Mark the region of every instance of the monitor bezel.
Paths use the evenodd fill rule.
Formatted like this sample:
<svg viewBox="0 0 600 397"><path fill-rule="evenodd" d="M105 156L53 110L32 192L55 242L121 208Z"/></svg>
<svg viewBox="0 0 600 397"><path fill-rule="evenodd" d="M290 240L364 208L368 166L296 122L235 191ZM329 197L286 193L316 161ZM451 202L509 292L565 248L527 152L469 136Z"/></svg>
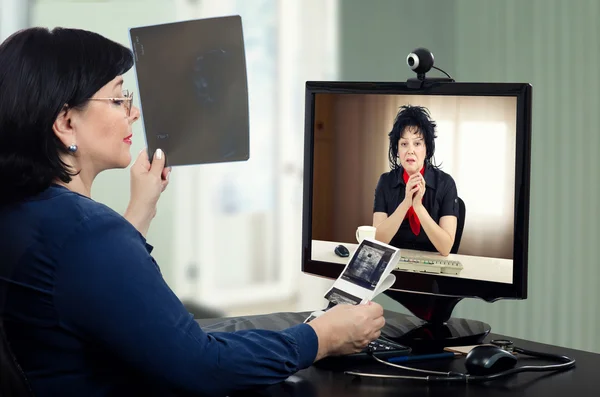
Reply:
<svg viewBox="0 0 600 397"><path fill-rule="evenodd" d="M398 277L390 290L466 298L479 298L490 302L502 299L527 299L530 190L531 137L532 111L532 86L528 83L509 83L447 82L433 83L420 88L409 88L406 82L349 82L307 81L305 91L305 121L302 229L302 272L313 275L337 280L345 265L311 259L312 225L313 170L315 95L321 93L416 95L481 96L508 96L517 98L514 213L513 284L409 272L402 272L402 277Z"/></svg>

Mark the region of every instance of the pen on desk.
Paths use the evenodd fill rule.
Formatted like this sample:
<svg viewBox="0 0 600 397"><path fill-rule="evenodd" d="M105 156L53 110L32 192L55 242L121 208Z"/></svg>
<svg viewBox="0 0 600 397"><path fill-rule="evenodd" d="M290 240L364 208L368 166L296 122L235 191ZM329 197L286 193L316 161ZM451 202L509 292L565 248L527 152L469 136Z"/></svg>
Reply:
<svg viewBox="0 0 600 397"><path fill-rule="evenodd" d="M453 358L459 355L459 353L451 352L440 353L419 355L412 355L393 357L390 358L386 361L393 363L407 362L424 361L440 359L449 358Z"/></svg>

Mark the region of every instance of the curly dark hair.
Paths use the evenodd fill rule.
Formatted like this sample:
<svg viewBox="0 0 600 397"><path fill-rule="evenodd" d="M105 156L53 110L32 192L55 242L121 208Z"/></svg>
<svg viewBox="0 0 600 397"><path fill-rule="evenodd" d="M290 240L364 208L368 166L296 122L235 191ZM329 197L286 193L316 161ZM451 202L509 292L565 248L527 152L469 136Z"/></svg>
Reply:
<svg viewBox="0 0 600 397"><path fill-rule="evenodd" d="M84 108L92 96L102 87L118 76L123 74L133 66L133 54L131 50L96 33L78 29L56 28L52 30L36 27L15 32L0 45L0 179L2 186L0 205L17 202L41 192L58 180L68 183L75 174L61 159L60 155L68 153L67 149L53 132L53 124L65 105L71 108Z"/></svg>
<svg viewBox="0 0 600 397"><path fill-rule="evenodd" d="M436 123L430 118L430 114L427 108L421 106L403 105L396 116L392 129L389 133L389 160L391 169L393 170L400 167L397 161L398 153L398 143L406 127L416 127L418 131L423 137L426 147L426 155L425 164L432 165L431 159L433 158L435 151Z"/></svg>

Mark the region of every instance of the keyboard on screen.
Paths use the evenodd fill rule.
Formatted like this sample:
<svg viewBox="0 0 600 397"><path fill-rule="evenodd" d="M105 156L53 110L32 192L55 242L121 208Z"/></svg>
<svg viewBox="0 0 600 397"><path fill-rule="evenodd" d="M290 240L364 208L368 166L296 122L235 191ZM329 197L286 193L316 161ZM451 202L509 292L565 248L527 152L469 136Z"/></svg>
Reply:
<svg viewBox="0 0 600 397"><path fill-rule="evenodd" d="M459 275L463 268L463 266L460 261L434 258L420 257L406 257L402 256L396 268L398 270L437 274L444 274Z"/></svg>

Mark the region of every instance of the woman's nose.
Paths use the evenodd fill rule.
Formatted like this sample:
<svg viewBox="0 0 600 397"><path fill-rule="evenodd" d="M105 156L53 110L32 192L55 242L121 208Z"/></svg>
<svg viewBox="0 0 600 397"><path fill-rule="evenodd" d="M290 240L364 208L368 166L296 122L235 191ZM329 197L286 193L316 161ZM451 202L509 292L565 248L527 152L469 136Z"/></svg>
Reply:
<svg viewBox="0 0 600 397"><path fill-rule="evenodd" d="M131 122L134 122L138 120L140 116L140 112L138 107L134 106L132 106L130 117L131 118Z"/></svg>

